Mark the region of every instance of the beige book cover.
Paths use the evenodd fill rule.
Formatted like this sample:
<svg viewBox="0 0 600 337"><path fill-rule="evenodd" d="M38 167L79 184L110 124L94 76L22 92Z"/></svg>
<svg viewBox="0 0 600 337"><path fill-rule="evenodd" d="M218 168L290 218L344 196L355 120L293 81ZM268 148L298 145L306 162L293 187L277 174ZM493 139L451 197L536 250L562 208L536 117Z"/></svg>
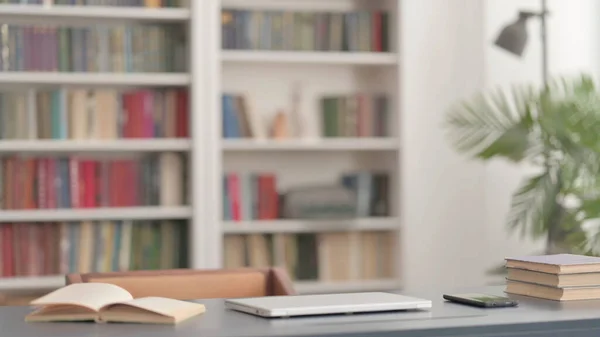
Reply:
<svg viewBox="0 0 600 337"><path fill-rule="evenodd" d="M166 298L154 297L147 297L134 299L131 294L122 288L115 285L103 283L79 283L69 285L30 302L30 305L37 307L35 311L25 317L26 322L79 321L113 322L132 323L165 324L175 324L205 312L205 305Z"/></svg>
<svg viewBox="0 0 600 337"><path fill-rule="evenodd" d="M162 153L159 158L160 172L160 206L175 206L183 204L183 190L184 190L182 177L183 167L182 157L176 153Z"/></svg>

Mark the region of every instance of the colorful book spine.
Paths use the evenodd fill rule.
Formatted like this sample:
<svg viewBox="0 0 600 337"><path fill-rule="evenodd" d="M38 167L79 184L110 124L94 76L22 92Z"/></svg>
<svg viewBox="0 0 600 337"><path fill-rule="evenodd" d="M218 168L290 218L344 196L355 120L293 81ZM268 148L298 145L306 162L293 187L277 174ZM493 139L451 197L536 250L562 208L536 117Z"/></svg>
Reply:
<svg viewBox="0 0 600 337"><path fill-rule="evenodd" d="M389 52L388 32L389 18L388 12L379 10L369 11L357 11L341 13L329 12L306 12L223 9L221 14L222 44L222 49L263 50L333 51L354 52Z"/></svg>

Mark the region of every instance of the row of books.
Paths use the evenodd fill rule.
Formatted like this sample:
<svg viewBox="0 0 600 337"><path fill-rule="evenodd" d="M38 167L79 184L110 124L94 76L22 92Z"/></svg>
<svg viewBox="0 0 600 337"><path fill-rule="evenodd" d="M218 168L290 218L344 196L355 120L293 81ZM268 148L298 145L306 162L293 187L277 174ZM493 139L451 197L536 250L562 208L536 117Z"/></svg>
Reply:
<svg viewBox="0 0 600 337"><path fill-rule="evenodd" d="M271 173L229 173L223 176L223 220L228 221L267 220L279 218L279 195L277 191L277 183L275 175Z"/></svg>
<svg viewBox="0 0 600 337"><path fill-rule="evenodd" d="M390 215L389 193L390 189L390 183L389 174L382 172L359 171L341 175L341 184L345 187L353 191L356 197L356 217L384 217Z"/></svg>
<svg viewBox="0 0 600 337"><path fill-rule="evenodd" d="M189 136L189 128L188 95L187 90L179 89L155 90L133 90L121 92L109 89L86 90L82 89L60 89L62 90L42 91L29 90L21 92L0 93L0 139L106 139L129 138L185 138Z"/></svg>
<svg viewBox="0 0 600 337"><path fill-rule="evenodd" d="M223 178L223 221L273 220L282 217L281 199L277 187L277 180L275 174L271 173L227 173ZM389 194L389 175L382 172L359 171L341 175L340 184L353 192L355 196L356 217L384 217L390 215Z"/></svg>
<svg viewBox="0 0 600 337"><path fill-rule="evenodd" d="M377 11L333 12L311 12L242 10L224 9L222 13L222 49L276 50L319 51L378 52L386 52L390 49L388 39L389 20L387 12Z"/></svg>
<svg viewBox="0 0 600 337"><path fill-rule="evenodd" d="M292 278L296 280L341 281L394 278L395 237L389 232L333 232L318 234L309 233L293 234L269 234L227 235L224 239L224 265L228 268L251 267L284 266Z"/></svg>
<svg viewBox="0 0 600 337"><path fill-rule="evenodd" d="M185 41L181 27L166 25L97 26L89 27L61 27L38 25L19 25L5 24L1 26L0 43L3 52L0 61L0 68L4 71L77 72L170 72L185 71Z"/></svg>
<svg viewBox="0 0 600 337"><path fill-rule="evenodd" d="M70 273L102 272L136 270L167 269L186 267L186 223L173 221L103 221L97 222L29 223L0 224L0 277L56 275Z"/></svg>
<svg viewBox="0 0 600 337"><path fill-rule="evenodd" d="M123 207L151 205L174 206L184 204L184 180L183 159L179 154L166 152L156 155L151 155L135 159L113 158L93 159L77 157L57 158L46 158L12 157L2 158L0 168L0 209L44 209L67 208Z"/></svg>
<svg viewBox="0 0 600 337"><path fill-rule="evenodd" d="M387 97L383 95L354 94L356 95L333 97L335 96L322 97L321 102L322 136L327 137L384 137L389 136L388 131L389 101Z"/></svg>
<svg viewBox="0 0 600 337"><path fill-rule="evenodd" d="M14 4L45 5L49 6L54 5L86 6L107 6L130 7L148 7L152 8L169 7L180 7L188 0L0 0L0 4Z"/></svg>

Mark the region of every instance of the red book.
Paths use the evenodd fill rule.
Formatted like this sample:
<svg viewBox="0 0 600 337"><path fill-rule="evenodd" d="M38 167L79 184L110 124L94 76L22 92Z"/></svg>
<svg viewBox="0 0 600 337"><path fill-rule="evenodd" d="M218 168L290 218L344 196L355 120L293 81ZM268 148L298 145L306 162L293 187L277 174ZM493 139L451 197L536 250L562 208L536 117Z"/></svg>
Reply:
<svg viewBox="0 0 600 337"><path fill-rule="evenodd" d="M43 235L41 235L41 241L43 264L42 274L47 275L52 275L58 272L55 267L58 257L56 253L59 248L55 246L56 238L56 234L55 225L52 223L42 223L42 229Z"/></svg>
<svg viewBox="0 0 600 337"><path fill-rule="evenodd" d="M241 201L240 180L238 174L228 174L228 194L230 197L232 208L232 219L235 221L241 221Z"/></svg>
<svg viewBox="0 0 600 337"><path fill-rule="evenodd" d="M279 211L278 207L278 203L279 198L276 186L276 177L272 174L267 174L263 176L264 196L266 205L265 214L265 218L270 220L273 219L277 219Z"/></svg>
<svg viewBox="0 0 600 337"><path fill-rule="evenodd" d="M140 123L141 131L140 136L144 138L154 138L154 96L153 92L149 90L146 90L140 93L141 99L141 119Z"/></svg>
<svg viewBox="0 0 600 337"><path fill-rule="evenodd" d="M83 207L92 208L97 207L96 197L97 191L97 164L95 161L87 160L81 162L80 181L80 199Z"/></svg>
<svg viewBox="0 0 600 337"><path fill-rule="evenodd" d="M112 161L108 163L109 167L108 182L108 191L105 191L110 195L109 200L109 207L117 207L121 206L121 200L119 190L119 186L121 185L120 172L120 163L117 161Z"/></svg>
<svg viewBox="0 0 600 337"><path fill-rule="evenodd" d="M372 51L379 52L383 51L382 38L382 12L372 12L372 39L371 37L372 44Z"/></svg>
<svg viewBox="0 0 600 337"><path fill-rule="evenodd" d="M137 138L144 138L144 111L145 91L138 91L133 95L132 111L131 115L132 119L132 137Z"/></svg>
<svg viewBox="0 0 600 337"><path fill-rule="evenodd" d="M122 134L124 138L133 138L133 125L132 121L133 101L133 93L127 93L122 96L123 111L122 114L123 115Z"/></svg>
<svg viewBox="0 0 600 337"><path fill-rule="evenodd" d="M258 220L265 220L269 218L269 200L267 192L267 186L266 182L265 175L262 174L258 176Z"/></svg>
<svg viewBox="0 0 600 337"><path fill-rule="evenodd" d="M16 259L15 264L17 276L29 276L31 268L30 264L32 263L31 258L29 253L30 249L29 231L30 224L24 223L18 223L14 224L16 232L17 248L19 252Z"/></svg>
<svg viewBox="0 0 600 337"><path fill-rule="evenodd" d="M176 133L176 137L181 138L189 138L189 98L187 90L178 90L176 96Z"/></svg>
<svg viewBox="0 0 600 337"><path fill-rule="evenodd" d="M2 267L3 265L2 275L6 277L10 277L15 276L14 254L13 237L13 224L4 224L0 226L0 231L2 231L0 237L2 240Z"/></svg>

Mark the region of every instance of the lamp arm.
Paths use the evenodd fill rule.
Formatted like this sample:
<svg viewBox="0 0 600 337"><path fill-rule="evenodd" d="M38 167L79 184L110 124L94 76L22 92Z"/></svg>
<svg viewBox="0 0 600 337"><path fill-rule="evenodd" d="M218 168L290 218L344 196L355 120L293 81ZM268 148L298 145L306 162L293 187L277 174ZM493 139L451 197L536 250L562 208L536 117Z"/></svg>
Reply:
<svg viewBox="0 0 600 337"><path fill-rule="evenodd" d="M540 12L541 30L540 28L541 34L542 70L542 76L543 86L547 86L548 84L549 71L548 52L547 23L547 17L548 11L547 4L547 0L541 0L541 14Z"/></svg>

